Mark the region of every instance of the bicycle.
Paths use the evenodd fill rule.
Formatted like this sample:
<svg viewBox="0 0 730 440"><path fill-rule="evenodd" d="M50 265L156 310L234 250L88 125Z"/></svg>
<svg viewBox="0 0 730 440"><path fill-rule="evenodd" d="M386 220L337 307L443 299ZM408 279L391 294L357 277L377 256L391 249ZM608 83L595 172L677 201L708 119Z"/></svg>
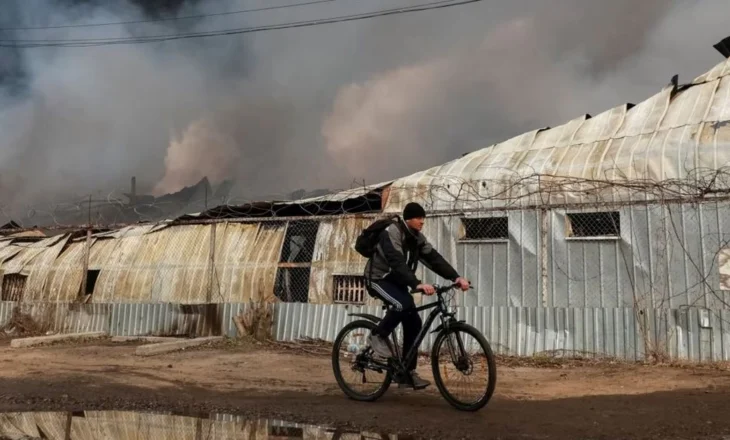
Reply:
<svg viewBox="0 0 730 440"><path fill-rule="evenodd" d="M435 286L437 301L416 308L417 312L429 309L434 309L427 317L411 349L403 357L395 331L390 335L397 355L384 362L373 358L373 350L367 343L368 333L375 329L381 318L370 314L352 313L347 315L361 318L344 326L337 335L333 346L332 361L334 375L341 390L350 398L357 401L373 402L384 395L394 378L400 383L415 388L405 366L418 354L419 348L435 319L440 316L441 324L430 333L437 333L431 352L431 364L434 380L440 393L446 401L458 410L467 411L477 411L486 405L492 397L496 384L496 366L493 353L487 340L477 329L461 320L457 320L454 313L450 312L444 294L457 287L458 283L447 286ZM487 385L480 392L476 399L465 402L458 399L446 386L453 381L449 374L440 372L439 363L442 357L441 351L445 348L449 352L445 359L453 364L457 371L468 377L474 374L476 364L487 366ZM360 393L345 383L340 362L341 353L346 358L353 358L349 367L357 376L362 375L362 384L367 384L366 372L374 372L383 375L382 379L373 382L378 386L370 393ZM476 354L466 348L462 334L473 337L482 353ZM358 344L349 340L343 354L343 342L352 330L358 330L354 336L363 338L363 342ZM388 305L384 305L382 309L387 310Z"/></svg>

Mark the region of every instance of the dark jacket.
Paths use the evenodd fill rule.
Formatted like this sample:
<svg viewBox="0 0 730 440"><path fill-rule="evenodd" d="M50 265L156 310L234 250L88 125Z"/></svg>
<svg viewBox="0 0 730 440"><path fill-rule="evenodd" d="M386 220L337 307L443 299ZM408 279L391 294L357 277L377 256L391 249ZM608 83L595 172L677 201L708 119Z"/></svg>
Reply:
<svg viewBox="0 0 730 440"><path fill-rule="evenodd" d="M398 219L380 234L379 241L374 256L366 265L364 274L366 278L373 281L381 280L387 276L393 282L415 289L421 282L415 274L419 262L443 278L453 281L460 277L457 272L433 247L423 234L408 227L402 220Z"/></svg>

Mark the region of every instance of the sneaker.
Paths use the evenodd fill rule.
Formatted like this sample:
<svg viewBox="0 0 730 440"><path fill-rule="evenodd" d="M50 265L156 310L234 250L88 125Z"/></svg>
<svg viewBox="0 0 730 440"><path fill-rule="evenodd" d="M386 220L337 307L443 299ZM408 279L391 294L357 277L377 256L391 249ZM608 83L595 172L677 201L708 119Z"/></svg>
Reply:
<svg viewBox="0 0 730 440"><path fill-rule="evenodd" d="M378 335L373 335L371 334L368 339L368 341L375 355L381 358L386 359L393 357L393 353L389 341L385 338Z"/></svg>
<svg viewBox="0 0 730 440"><path fill-rule="evenodd" d="M413 384L414 389L418 390L423 389L427 387L432 383L426 380L421 378L414 370L410 373ZM411 386L409 382L408 382L406 378L401 379L401 378L396 379L392 380L399 385L399 388L406 388Z"/></svg>

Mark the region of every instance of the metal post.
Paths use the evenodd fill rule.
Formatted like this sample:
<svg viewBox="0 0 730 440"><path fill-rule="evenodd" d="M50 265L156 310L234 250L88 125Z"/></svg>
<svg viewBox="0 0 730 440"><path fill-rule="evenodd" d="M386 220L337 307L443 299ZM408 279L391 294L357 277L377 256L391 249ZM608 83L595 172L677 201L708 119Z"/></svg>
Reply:
<svg viewBox="0 0 730 440"><path fill-rule="evenodd" d="M67 412L66 415L65 437L65 440L71 440L71 436L72 418L72 412Z"/></svg>
<svg viewBox="0 0 730 440"><path fill-rule="evenodd" d="M195 439L198 440L202 440L203 436L202 435L202 422L203 422L202 418L197 418L196 421L196 426Z"/></svg>
<svg viewBox="0 0 730 440"><path fill-rule="evenodd" d="M541 223L541 238L540 242L541 254L541 287L542 307L548 307L549 288L548 263L548 245L549 235L548 231L549 225L549 218L550 212L546 209L540 209Z"/></svg>
<svg viewBox="0 0 730 440"><path fill-rule="evenodd" d="M136 206L137 204L136 182L136 178L134 175L131 179L131 186L130 203L132 206Z"/></svg>
<svg viewBox="0 0 730 440"><path fill-rule="evenodd" d="M215 267L215 255L216 235L217 225L214 223L212 224L210 242L209 259L208 281L206 303L212 303L213 283L214 281L216 268Z"/></svg>
<svg viewBox="0 0 730 440"><path fill-rule="evenodd" d="M79 299L83 299L86 294L87 289L88 277L89 263L91 242L92 230L90 226L87 231L85 246L84 263L83 267L82 282L79 294Z"/></svg>

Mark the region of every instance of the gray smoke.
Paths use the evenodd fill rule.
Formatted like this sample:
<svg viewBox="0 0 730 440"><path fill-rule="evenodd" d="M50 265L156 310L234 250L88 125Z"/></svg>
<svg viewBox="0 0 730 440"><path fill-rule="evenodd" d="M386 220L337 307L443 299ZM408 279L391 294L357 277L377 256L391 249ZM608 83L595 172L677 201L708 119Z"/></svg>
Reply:
<svg viewBox="0 0 730 440"><path fill-rule="evenodd" d="M710 46L730 32L725 22L730 4L719 0L684 2L665 0L589 2L574 0L487 0L473 5L324 26L154 44L79 48L3 50L0 58L18 57L24 80L0 72L0 200L5 209L55 203L87 195L119 197L128 187L129 177L136 174L139 190L157 194L177 190L207 176L215 183L230 177L238 181L235 195L247 198L286 192L297 188L346 187L354 180L374 182L414 172L534 128L561 123L586 112L596 113L627 101L638 102L659 90L675 72L685 81L714 65L720 57ZM4 38L78 38L159 34L260 25L367 11L395 6L392 0L337 0L327 4L190 21L108 27L5 33ZM147 12L123 0L111 6L87 4L72 6L36 0L13 3L17 9L0 21L3 27L139 20L149 18ZM269 5L265 0L193 2L175 12L183 16ZM423 0L398 0L397 5L421 4Z"/></svg>
<svg viewBox="0 0 730 440"><path fill-rule="evenodd" d="M730 12L730 3L718 1L683 3L668 0L593 2L574 0L553 0L536 2L525 1L513 6L521 11L501 18L497 24L483 27L481 32L459 28L459 32L475 37L417 62L404 63L341 89L322 131L330 153L354 174L366 163L377 172L368 175L372 180L389 179L448 161L460 155L539 127L557 125L585 113L595 114L626 102L638 102L657 92L676 73L686 80L712 67L721 59L711 46L730 30L721 17ZM377 167L384 157L390 158L387 167ZM471 9L489 15L489 7Z"/></svg>

